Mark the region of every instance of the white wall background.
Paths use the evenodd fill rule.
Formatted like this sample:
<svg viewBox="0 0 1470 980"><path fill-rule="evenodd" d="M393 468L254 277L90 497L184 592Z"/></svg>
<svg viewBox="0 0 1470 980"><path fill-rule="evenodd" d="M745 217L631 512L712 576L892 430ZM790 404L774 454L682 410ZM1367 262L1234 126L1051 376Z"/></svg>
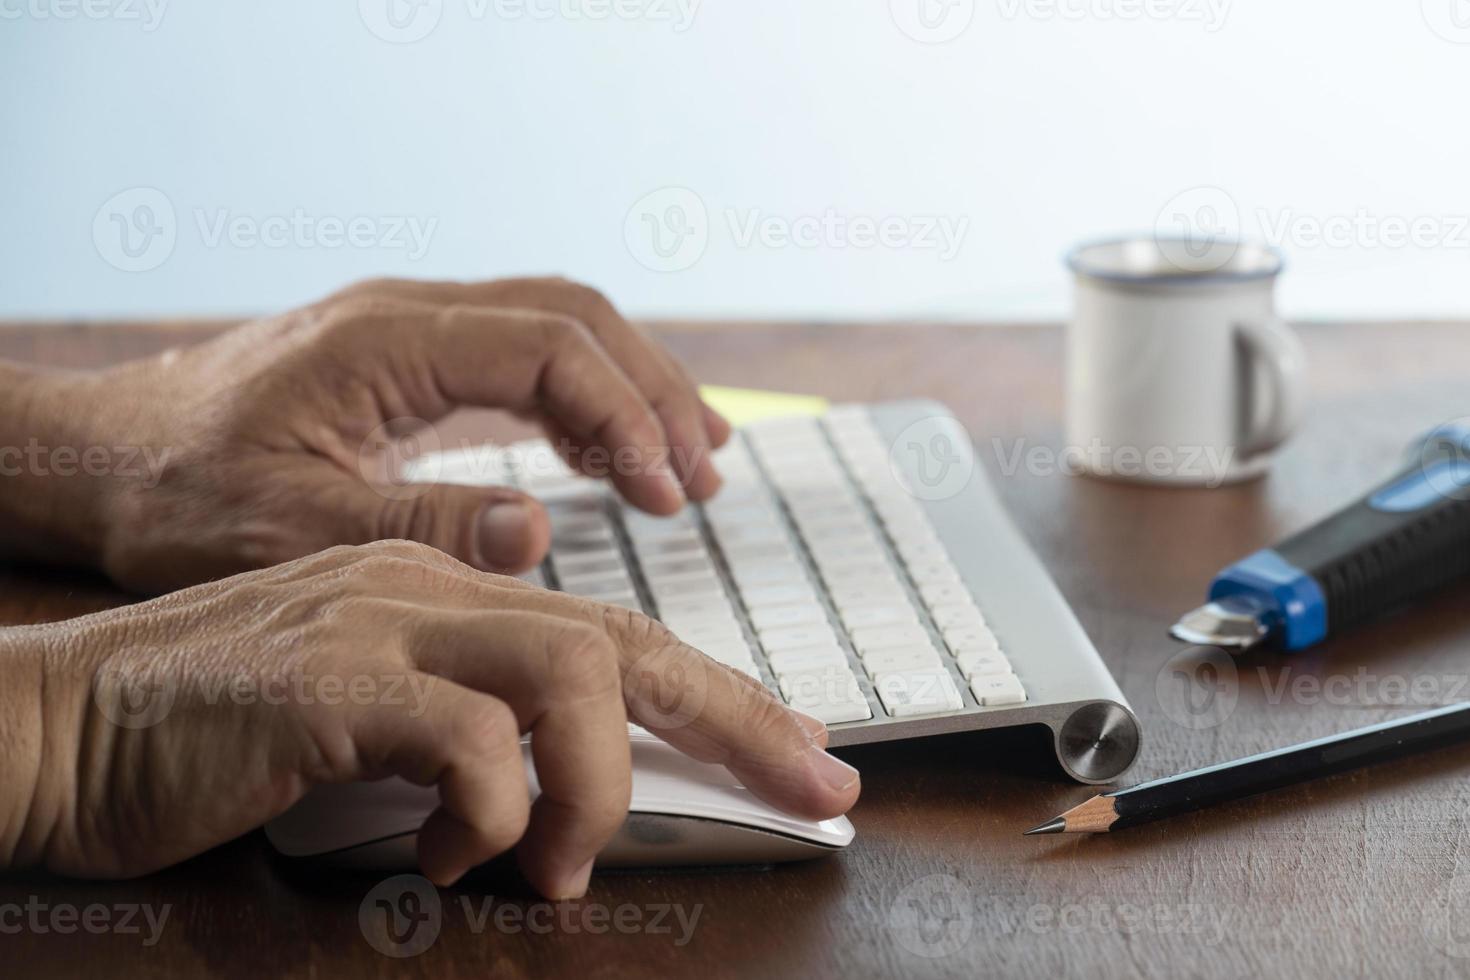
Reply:
<svg viewBox="0 0 1470 980"><path fill-rule="evenodd" d="M1119 231L1171 228L1182 217L1280 241L1292 262L1280 295L1289 316L1470 315L1470 2L1461 0L568 0L0 0L0 315L248 313L286 307L368 274L469 278L551 270L590 280L638 315L1057 317L1067 309L1067 280L1059 260L1069 242ZM859 235L830 231L797 245L770 236L831 214ZM644 219L662 221L666 246L679 216L669 205L684 207L683 249L657 254ZM951 256L923 228L939 217L964 230ZM884 219L889 242L864 242L861 223ZM766 235L743 239L751 215L768 220Z"/></svg>

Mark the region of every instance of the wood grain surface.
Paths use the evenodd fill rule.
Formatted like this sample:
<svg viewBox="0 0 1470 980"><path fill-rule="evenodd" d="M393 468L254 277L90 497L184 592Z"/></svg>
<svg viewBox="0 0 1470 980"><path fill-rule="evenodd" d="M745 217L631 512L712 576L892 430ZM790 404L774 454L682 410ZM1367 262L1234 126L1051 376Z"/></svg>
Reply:
<svg viewBox="0 0 1470 980"><path fill-rule="evenodd" d="M1470 747L1449 750L1106 837L1022 838L1019 832L1091 795L1062 777L1043 740L1024 730L846 750L865 776L855 843L837 858L767 870L599 875L585 901L547 907L495 869L439 894L438 937L421 955L395 960L376 951L359 925L359 910L378 878L314 872L275 859L259 833L141 881L83 882L33 876L0 880L0 972L8 975L290 977L954 976L1299 976L1304 977L1467 976L1470 966ZM1470 698L1470 606L1465 589L1289 660L1263 653L1231 664L1171 644L1165 626L1198 601L1216 569L1351 500L1397 465L1414 434L1470 412L1470 329L1454 324L1340 324L1304 326L1313 390L1309 419L1265 480L1220 490L1173 490L1100 482L1025 465L1027 449L1061 449L1063 337L1057 328L887 325L660 324L659 331L704 381L821 393L850 401L927 395L948 403L968 427L992 479L1075 609L1143 723L1146 741L1130 783ZM87 368L207 337L219 324L17 325L0 329L0 357ZM96 576L0 567L0 625L60 619L127 601ZM155 943L140 912L136 931L60 932L51 910L94 905L169 910ZM478 416L459 423L474 431L492 423Z"/></svg>

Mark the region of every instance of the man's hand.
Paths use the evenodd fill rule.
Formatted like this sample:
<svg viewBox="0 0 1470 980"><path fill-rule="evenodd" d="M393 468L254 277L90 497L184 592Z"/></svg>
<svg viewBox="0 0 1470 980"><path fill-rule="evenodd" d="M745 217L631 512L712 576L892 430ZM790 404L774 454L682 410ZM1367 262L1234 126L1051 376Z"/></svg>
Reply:
<svg viewBox="0 0 1470 980"><path fill-rule="evenodd" d="M291 806L313 784L399 776L439 789L440 804L419 835L419 856L425 875L443 885L513 845L529 881L549 898L576 897L585 891L593 857L622 823L630 796L627 720L637 721L696 759L725 764L753 793L790 812L823 819L846 811L859 795L858 773L825 752L825 727L780 705L761 685L703 656L642 615L527 586L513 579L479 572L429 548L405 542L387 542L323 553L117 610L47 626L0 631L0 732L7 736L0 760L0 866L41 866L73 876L130 876L177 862L257 827ZM519 741L528 732L543 795L530 803Z"/></svg>
<svg viewBox="0 0 1470 980"><path fill-rule="evenodd" d="M688 498L704 500L720 486L708 454L729 436L729 425L700 401L695 387L672 357L592 290L560 279L467 284L378 281L357 285L305 309L242 326L207 344L94 374L24 378L9 385L26 396L10 420L0 420L0 445L33 439L80 453L99 448L133 464L9 488L28 499L0 507L0 524L9 524L34 558L64 557L93 563L133 591L158 592L304 556L330 546L399 538L428 543L484 571L520 571L540 561L549 540L546 516L538 504L513 490L443 486L422 489L376 486L364 476L363 449L385 431L395 436L407 418L434 422L461 405L504 408L539 420L576 465L593 449L619 461L607 474L630 503L654 513L673 513Z"/></svg>

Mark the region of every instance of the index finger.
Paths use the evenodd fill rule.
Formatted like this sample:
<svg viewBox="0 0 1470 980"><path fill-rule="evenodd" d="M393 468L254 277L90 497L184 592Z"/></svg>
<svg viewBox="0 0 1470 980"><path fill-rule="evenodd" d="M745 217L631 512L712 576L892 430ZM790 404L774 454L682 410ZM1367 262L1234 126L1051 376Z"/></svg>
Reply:
<svg viewBox="0 0 1470 980"><path fill-rule="evenodd" d="M710 449L724 444L730 436L729 424L700 398L697 387L673 354L641 327L628 321L599 290L559 277L505 279L485 282L436 282L405 280L381 280L363 285L364 290L422 302L542 310L569 316L585 324L643 395L666 428L675 457L673 463L691 499L702 500L712 496L721 484L710 458Z"/></svg>
<svg viewBox="0 0 1470 980"><path fill-rule="evenodd" d="M435 419L459 405L545 411L578 440L601 447L609 458L608 477L633 505L657 514L673 513L684 504L684 495L668 466L669 443L663 425L639 390L584 326L574 318L543 312L457 306L439 307L423 303L397 300L373 305L362 317L381 330L348 330L341 339L352 346L347 355L335 350L328 352L337 357L359 354L364 339L386 339L391 346L391 388L379 393L386 405L408 401L407 410Z"/></svg>
<svg viewBox="0 0 1470 980"><path fill-rule="evenodd" d="M614 642L624 679L623 697L630 718L696 760L724 765L756 795L787 812L818 819L834 817L851 808L861 790L859 772L826 752L822 724L788 708L764 685L741 672L730 669L678 639L671 630L643 614L550 591L528 591L514 595L515 606L582 620L600 628Z"/></svg>
<svg viewBox="0 0 1470 980"><path fill-rule="evenodd" d="M759 681L719 663L673 637L669 630L650 621L652 627L611 631L625 667L625 700L630 717L693 759L725 766L759 797L787 812L815 819L831 818L849 810L861 792L858 771L827 752L818 726L804 721Z"/></svg>

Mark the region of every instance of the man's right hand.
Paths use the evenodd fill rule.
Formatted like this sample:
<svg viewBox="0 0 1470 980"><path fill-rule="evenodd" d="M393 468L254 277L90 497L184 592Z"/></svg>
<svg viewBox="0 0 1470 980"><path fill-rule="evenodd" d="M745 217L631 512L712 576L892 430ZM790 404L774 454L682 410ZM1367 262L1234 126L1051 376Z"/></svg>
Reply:
<svg viewBox="0 0 1470 980"><path fill-rule="evenodd" d="M96 615L45 626L0 630L0 731L8 745L0 776L0 862L82 876L132 876L172 864L256 828L293 805L312 785L398 776L439 789L440 803L418 836L423 873L441 885L513 846L531 885L553 899L584 894L594 857L623 822L631 792L627 721L638 722L695 759L723 764L762 799L795 814L824 819L847 811L859 794L858 772L826 753L822 723L787 709L757 682L712 661L645 616L477 571L424 545L387 542L333 550ZM519 744L529 732L542 795L531 803Z"/></svg>

